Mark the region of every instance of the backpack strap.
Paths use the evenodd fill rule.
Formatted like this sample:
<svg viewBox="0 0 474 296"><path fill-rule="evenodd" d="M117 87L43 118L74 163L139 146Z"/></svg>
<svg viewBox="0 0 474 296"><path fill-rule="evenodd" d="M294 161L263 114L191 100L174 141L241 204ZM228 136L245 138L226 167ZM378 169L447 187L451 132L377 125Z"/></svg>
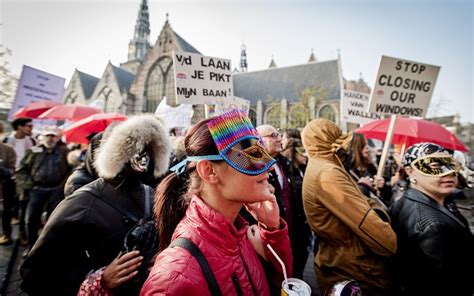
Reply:
<svg viewBox="0 0 474 296"><path fill-rule="evenodd" d="M205 257L199 248L190 240L183 237L179 237L171 242L169 247L173 247L177 246L181 247L185 249L196 259L199 264L204 275L206 281L213 296L218 296L223 295L218 285L215 277Z"/></svg>
<svg viewBox="0 0 474 296"><path fill-rule="evenodd" d="M144 184L142 184L145 195L144 215L144 218L148 218L151 216L150 203L151 187L147 186Z"/></svg>

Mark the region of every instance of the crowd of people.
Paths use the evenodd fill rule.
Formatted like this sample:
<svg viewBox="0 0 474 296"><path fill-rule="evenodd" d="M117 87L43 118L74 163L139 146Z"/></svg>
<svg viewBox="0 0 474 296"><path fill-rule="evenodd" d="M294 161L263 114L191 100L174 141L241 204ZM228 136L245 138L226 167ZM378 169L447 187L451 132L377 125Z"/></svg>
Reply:
<svg viewBox="0 0 474 296"><path fill-rule="evenodd" d="M453 152L433 143L419 143L412 146L400 157L393 157L382 177L377 175L377 157L371 154L367 139L361 134L345 133L334 123L325 119L313 119L302 130L292 129L281 131L270 125L254 126L244 112L236 110L195 123L181 136L166 130L162 121L151 115L137 115L90 136L88 146L73 149L61 141L61 132L56 129L43 130L37 138L32 137L33 123L30 118L17 118L12 123L13 131L0 142L0 190L3 201L1 245L12 244L12 223L19 223L19 242L27 247L20 269L22 290L30 295L279 295L285 277L302 279L308 255L314 253L314 268L321 295L473 295L474 239L467 220L458 209L456 200L464 197L462 188L471 185L469 169Z"/></svg>

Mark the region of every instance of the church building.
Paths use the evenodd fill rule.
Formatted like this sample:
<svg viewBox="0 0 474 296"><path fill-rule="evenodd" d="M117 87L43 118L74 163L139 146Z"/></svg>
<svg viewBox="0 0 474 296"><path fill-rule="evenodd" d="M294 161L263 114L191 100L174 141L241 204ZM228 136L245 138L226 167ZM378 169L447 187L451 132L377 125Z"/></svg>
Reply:
<svg viewBox="0 0 474 296"><path fill-rule="evenodd" d="M175 84L172 57L173 50L200 54L204 55L175 32L171 27L168 16L154 45L150 45L150 26L147 0L142 0L140 6L133 36L128 45L128 59L118 66L108 62L100 78L75 70L63 96L63 103L81 103L95 106L107 112L118 112L126 114L153 113L163 98L167 98L167 105L176 106ZM312 51L306 64L283 67L278 67L273 57L268 68L256 71L248 71L246 46L242 45L240 67L233 72L234 95L251 101L249 115L255 125L267 123L279 128L301 128L312 118L324 117L338 123L340 119L339 112L340 99L343 88L363 92L370 92L369 88L362 78L357 81L346 81L342 76L340 54L336 59L327 61L318 61L313 51ZM204 105L195 105L192 123L204 118Z"/></svg>

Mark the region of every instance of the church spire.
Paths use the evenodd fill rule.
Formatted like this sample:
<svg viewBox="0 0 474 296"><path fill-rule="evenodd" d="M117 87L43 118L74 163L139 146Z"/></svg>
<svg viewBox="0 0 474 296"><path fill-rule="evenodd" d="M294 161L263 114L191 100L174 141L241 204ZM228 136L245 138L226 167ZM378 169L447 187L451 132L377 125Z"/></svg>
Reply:
<svg viewBox="0 0 474 296"><path fill-rule="evenodd" d="M314 56L314 51L315 50L311 49L311 54L309 58L308 63L312 62L316 62L317 61L315 55Z"/></svg>
<svg viewBox="0 0 474 296"><path fill-rule="evenodd" d="M149 40L150 32L149 13L148 9L147 0L142 0L138 13L137 22L136 20L134 35L132 40L130 40L129 45L128 60L136 60L134 59L142 60L148 51L151 47Z"/></svg>
<svg viewBox="0 0 474 296"><path fill-rule="evenodd" d="M248 70L247 59L246 48L245 44L242 44L241 51L241 55L240 64L241 72L247 72Z"/></svg>
<svg viewBox="0 0 474 296"><path fill-rule="evenodd" d="M270 68L276 68L277 66L274 60L273 54L272 57L269 67Z"/></svg>

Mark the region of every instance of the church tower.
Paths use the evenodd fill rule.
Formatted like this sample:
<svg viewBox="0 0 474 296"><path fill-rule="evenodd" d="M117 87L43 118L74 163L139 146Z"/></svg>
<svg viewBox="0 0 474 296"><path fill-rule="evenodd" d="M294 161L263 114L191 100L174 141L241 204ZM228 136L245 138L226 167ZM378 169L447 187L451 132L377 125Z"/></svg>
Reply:
<svg viewBox="0 0 474 296"><path fill-rule="evenodd" d="M273 55L272 54L272 58L270 63L269 68L276 68L277 66L277 64L275 63Z"/></svg>
<svg viewBox="0 0 474 296"><path fill-rule="evenodd" d="M314 50L312 48L311 50L311 54L309 58L308 63L315 62L317 62L317 60L314 54Z"/></svg>
<svg viewBox="0 0 474 296"><path fill-rule="evenodd" d="M128 56L128 61L137 60L142 60L146 54L151 48L149 40L150 32L149 13L148 9L147 0L142 0L138 14L137 20L135 26L134 34L133 39L129 41Z"/></svg>
<svg viewBox="0 0 474 296"><path fill-rule="evenodd" d="M246 47L244 43L241 48L241 55L240 64L241 72L247 72L248 70L247 60Z"/></svg>

